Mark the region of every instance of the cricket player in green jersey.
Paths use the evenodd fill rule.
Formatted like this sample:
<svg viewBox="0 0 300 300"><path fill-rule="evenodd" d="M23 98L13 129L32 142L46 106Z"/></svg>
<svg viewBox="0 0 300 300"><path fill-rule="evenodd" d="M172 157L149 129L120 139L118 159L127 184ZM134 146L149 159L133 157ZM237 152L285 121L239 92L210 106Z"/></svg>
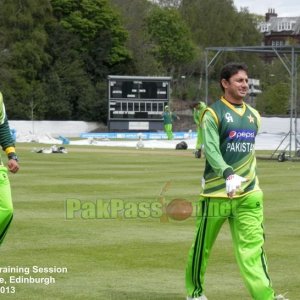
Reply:
<svg viewBox="0 0 300 300"><path fill-rule="evenodd" d="M228 220L230 227L236 259L246 286L253 299L262 300L287 299L281 295L275 295L268 272L267 262L264 250L263 209L263 194L260 188L256 172L256 161L254 149L255 140L260 124L260 117L258 112L243 101L248 91L248 70L245 64L231 63L224 66L221 72L220 85L225 95L205 110L202 119L202 134L206 157L206 164L203 177L201 199L202 215L197 221L197 227L195 240L189 252L186 274L186 281L187 299L207 300L205 294L205 274L208 261L213 245L224 222Z"/></svg>
<svg viewBox="0 0 300 300"><path fill-rule="evenodd" d="M202 119L202 115L206 108L207 107L205 103L201 101L200 102L193 106L193 118L195 123L197 127L197 140L196 144L195 157L197 158L201 158L201 152L203 144L202 139L202 131L201 124L200 120Z"/></svg>
<svg viewBox="0 0 300 300"><path fill-rule="evenodd" d="M13 173L16 173L19 169L18 159L16 153L14 143L9 126L8 121L5 110L2 93L0 91L0 144L2 148L5 152L8 158L7 168L3 165L2 159L0 165L0 246L4 239L9 227L13 217L13 209L11 193L10 184L7 172L8 170Z"/></svg>
<svg viewBox="0 0 300 300"><path fill-rule="evenodd" d="M170 111L169 106L165 106L164 110L165 110L163 114L162 113L164 125L164 130L167 135L168 140L173 140L173 121L176 119L180 119L176 114Z"/></svg>

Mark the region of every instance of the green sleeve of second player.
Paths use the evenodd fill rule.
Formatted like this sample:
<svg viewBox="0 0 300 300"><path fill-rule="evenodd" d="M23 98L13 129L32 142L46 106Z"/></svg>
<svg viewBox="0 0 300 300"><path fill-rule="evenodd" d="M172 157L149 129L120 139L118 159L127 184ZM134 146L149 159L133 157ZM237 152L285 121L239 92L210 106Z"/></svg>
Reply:
<svg viewBox="0 0 300 300"><path fill-rule="evenodd" d="M199 111L195 109L193 111L193 116L194 122L195 122L198 127L200 122L199 117Z"/></svg>
<svg viewBox="0 0 300 300"><path fill-rule="evenodd" d="M14 146L14 141L13 141L9 126L8 121L6 116L5 107L4 105L2 93L0 91L0 144L3 150L10 146Z"/></svg>
<svg viewBox="0 0 300 300"><path fill-rule="evenodd" d="M210 112L206 111L204 114L202 121L202 137L205 151L205 155L208 162L215 172L219 177L223 177L223 174L226 169L231 168L224 160L220 151L219 142L219 137L218 126L215 120Z"/></svg>

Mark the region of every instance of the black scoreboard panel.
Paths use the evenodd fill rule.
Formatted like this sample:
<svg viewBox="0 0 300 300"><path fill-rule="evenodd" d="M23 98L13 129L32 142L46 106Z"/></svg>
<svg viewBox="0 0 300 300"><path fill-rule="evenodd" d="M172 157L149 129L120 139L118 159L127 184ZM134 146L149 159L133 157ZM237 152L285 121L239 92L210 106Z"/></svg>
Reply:
<svg viewBox="0 0 300 300"><path fill-rule="evenodd" d="M148 120L162 120L162 114L164 110L164 106L168 104L170 92L170 77L141 77L109 76L109 80L108 84L109 90L109 120L139 120L143 121Z"/></svg>

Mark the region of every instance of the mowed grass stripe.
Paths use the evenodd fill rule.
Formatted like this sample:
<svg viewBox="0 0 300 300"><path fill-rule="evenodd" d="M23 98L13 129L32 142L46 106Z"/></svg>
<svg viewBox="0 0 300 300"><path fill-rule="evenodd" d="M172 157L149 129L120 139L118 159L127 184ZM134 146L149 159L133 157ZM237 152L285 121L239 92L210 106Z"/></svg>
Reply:
<svg viewBox="0 0 300 300"><path fill-rule="evenodd" d="M31 152L32 148L40 145L28 144L19 144L18 150L21 161L20 174L10 175L14 201L15 217L5 241L0 250L2 259L0 266L29 266L38 265L42 267L56 266L68 268L68 274L55 274L56 283L52 285L19 284L15 295L0 295L4 299L143 299L177 300L185 298L184 281L185 265L189 248L194 239L195 217L180 222L169 219L168 223L162 223L158 217L141 218L137 215L126 218L84 218L81 210L74 219L66 220L65 207L67 199L77 199L83 203L94 203L98 200L109 201L116 198L126 204L151 203L159 200L161 191L165 184L171 182L163 197L166 203L175 198L182 198L192 202L197 201L200 188L200 182L204 166L204 159L195 159L191 150L183 151L152 149L111 148L91 146L67 146L69 154L39 154ZM259 179L265 195L265 213L266 251L268 258L270 274L275 288L280 293L288 292L289 299L296 299L300 292L299 283L299 196L300 192L299 179L300 164L296 163L258 160ZM241 279L233 254L229 228L226 223L218 237L208 266L206 282L208 299L233 300L250 299Z"/></svg>

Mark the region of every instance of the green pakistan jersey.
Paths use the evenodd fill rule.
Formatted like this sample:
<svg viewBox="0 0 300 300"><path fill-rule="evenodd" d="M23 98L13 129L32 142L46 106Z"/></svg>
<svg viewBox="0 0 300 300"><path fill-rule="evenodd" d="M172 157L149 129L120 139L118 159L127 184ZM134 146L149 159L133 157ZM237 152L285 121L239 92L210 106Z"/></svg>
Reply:
<svg viewBox="0 0 300 300"><path fill-rule="evenodd" d="M254 150L255 138L258 132L260 124L260 115L256 110L244 103L239 106L234 106L223 97L208 108L204 112L202 120L202 134L206 158L206 164L203 179L203 190L201 195L207 197L227 197L225 180L229 175L234 173L242 177L246 177L248 181L242 184L241 190L234 197L238 197L254 191L260 190L256 173L256 162Z"/></svg>
<svg viewBox="0 0 300 300"><path fill-rule="evenodd" d="M168 124L172 124L175 119L176 119L176 115L175 113L166 111L166 112L163 113L163 117L164 125Z"/></svg>

